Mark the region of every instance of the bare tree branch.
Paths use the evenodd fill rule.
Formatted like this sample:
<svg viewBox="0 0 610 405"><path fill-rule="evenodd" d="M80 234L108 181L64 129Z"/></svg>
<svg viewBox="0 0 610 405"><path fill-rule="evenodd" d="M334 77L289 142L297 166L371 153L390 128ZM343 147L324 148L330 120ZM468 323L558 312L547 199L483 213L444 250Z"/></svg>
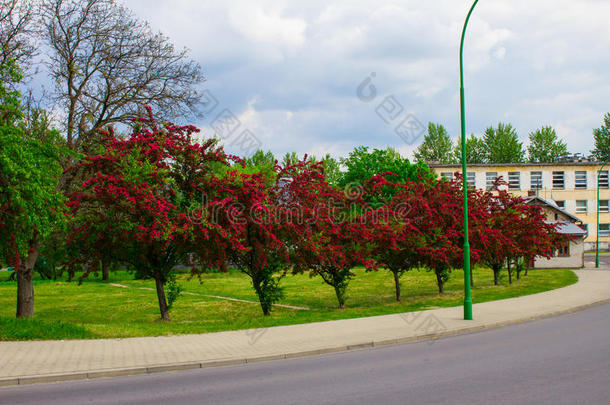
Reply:
<svg viewBox="0 0 610 405"><path fill-rule="evenodd" d="M11 60L18 64L22 69L27 70L32 60L36 53L36 48L33 39L34 8L35 4L33 0L0 0L0 64L5 64Z"/></svg>
<svg viewBox="0 0 610 405"><path fill-rule="evenodd" d="M177 117L195 115L201 97L195 87L203 81L200 66L189 58L187 49L177 51L166 36L153 32L148 24L137 19L130 11L111 0L44 0L41 7L43 32L42 36L51 49L48 61L50 74L56 83L55 101L67 111L64 125L68 146L74 150L80 150L88 142L92 129L115 123L129 124L132 118L138 116L148 104L163 119L171 120Z"/></svg>

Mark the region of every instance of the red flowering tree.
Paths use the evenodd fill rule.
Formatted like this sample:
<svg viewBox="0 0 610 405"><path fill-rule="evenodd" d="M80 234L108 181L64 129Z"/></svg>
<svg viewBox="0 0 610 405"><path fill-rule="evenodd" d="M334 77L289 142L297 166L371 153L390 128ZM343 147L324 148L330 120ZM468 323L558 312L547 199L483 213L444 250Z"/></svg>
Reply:
<svg viewBox="0 0 610 405"><path fill-rule="evenodd" d="M130 263L139 271L155 280L161 320L169 320L169 307L164 286L171 278L172 267L183 261L194 248L203 249L206 245L199 242L206 238L210 247L215 243L209 239L209 230L218 226L205 220L193 221L189 215L197 204L201 204L202 197L216 187L218 179L214 169L217 165L229 165L230 158L216 144L216 140L207 140L203 144L193 143L192 135L199 130L191 126L157 125L149 109L147 118L139 120L142 128L125 139L116 138L111 128L106 134L105 150L99 155L85 157L82 162L71 170L77 171L86 179L70 196L69 204L78 224L73 231L73 239L79 241L88 240L91 253L101 246L113 251L122 262Z"/></svg>
<svg viewBox="0 0 610 405"><path fill-rule="evenodd" d="M422 245L416 250L422 265L435 273L438 288L440 293L444 293L444 284L448 280L452 268L458 268L463 266L463 230L462 203L459 197L459 191L454 182L440 181L432 181L424 183L411 185L416 190L410 200L412 214L418 218L417 226L423 236ZM476 259L476 252L472 251L471 255Z"/></svg>
<svg viewBox="0 0 610 405"><path fill-rule="evenodd" d="M223 232L230 236L220 236L215 239L223 241L213 255L222 259L217 264L222 267L226 262L237 267L250 278L259 299L263 313L269 316L273 304L283 296L279 281L292 266L295 273L311 270L311 276L320 275L326 283L334 287L341 306L344 305L346 287L353 267L362 261L356 249L349 250L349 246L356 245L359 238L355 230L357 226L339 222L330 216L336 211L336 204L346 199L341 192L333 188L326 182L322 163L311 162L306 157L301 161L284 167L274 166L275 180L270 185L268 174L260 173L249 174L231 170L221 181L222 186L217 188L205 210L213 215L213 222L220 225L214 232Z"/></svg>
<svg viewBox="0 0 610 405"><path fill-rule="evenodd" d="M486 238L483 240L479 240L483 248L481 259L484 264L493 270L494 278L494 284L498 286L500 271L506 263L508 259L517 253L517 245L513 233L513 227L519 219L519 213L510 205L506 206L495 196L488 191L481 195L481 203L486 206L489 214L484 225Z"/></svg>
<svg viewBox="0 0 610 405"><path fill-rule="evenodd" d="M217 241L211 250L199 249L195 251L203 263L210 263L224 270L228 263L238 268L250 278L259 300L264 315L270 315L273 304L281 298L282 292L279 283L289 265L289 257L286 240L287 234L278 204L279 196L282 192L279 181L269 186L267 176L263 173L248 174L231 169L219 182L218 186L209 195L209 201L204 208L205 213L216 226L210 230L210 235Z"/></svg>
<svg viewBox="0 0 610 405"><path fill-rule="evenodd" d="M558 225L555 223L549 223L545 222L545 216L541 208L536 206L528 205L527 215L524 221L526 225L521 227L521 232L518 236L521 256L516 264L517 279L520 277L520 272L525 268L527 276L527 266L537 257L549 258L553 256L557 249L565 243L574 238L568 235L557 233ZM527 224L528 219L530 223Z"/></svg>
<svg viewBox="0 0 610 405"><path fill-rule="evenodd" d="M382 206L374 210L367 211L365 215L367 228L373 239L372 247L370 252L376 266L382 266L392 273L395 286L395 296L397 301L401 301L401 287L400 278L408 271L419 266L420 262L417 250L423 243L423 236L416 224L418 218L414 216L415 212L411 208L411 200L421 188L412 187L411 183L391 182L386 179L396 177L389 173L372 177L365 187L365 194L376 195L385 195L379 189L389 190L390 199L384 202Z"/></svg>
<svg viewBox="0 0 610 405"><path fill-rule="evenodd" d="M572 238L568 235L562 235L557 232L558 223L548 222L546 216L541 207L529 204L522 198L512 196L508 197L504 196L505 191L501 191L498 197L500 199L504 198L510 200L510 204L519 212L519 216L512 227L512 235L514 247L514 251L510 252L507 262L507 269L509 280L511 284L513 271L515 270L519 279L521 270L536 257L550 258L561 245Z"/></svg>
<svg viewBox="0 0 610 405"><path fill-rule="evenodd" d="M361 224L359 218L343 219L339 213L335 223L323 220L315 227L316 231L312 237L308 245L314 248L309 253L312 260L309 267L311 277L318 276L328 285L334 288L340 310L344 309L348 284L355 274L352 269L359 265L366 265L370 267L374 265L368 254L370 248L367 240L371 240L371 235L367 233L369 229ZM306 268L297 266L297 270Z"/></svg>
<svg viewBox="0 0 610 405"><path fill-rule="evenodd" d="M439 291L443 292L445 282L448 278L451 269L463 267L463 239L462 188L458 178L451 182L433 180L423 177L416 182L388 182L386 173L384 177L375 175L371 180L372 187L392 188L391 199L375 213L377 217L384 220L371 224L375 241L372 253L375 260L393 273L397 300L400 300L400 277L407 271L422 265L435 272ZM477 190L471 189L468 193L471 220L469 230L472 250L471 261L476 262L480 248L476 241L482 230L480 225L486 215L486 210L477 203Z"/></svg>
<svg viewBox="0 0 610 405"><path fill-rule="evenodd" d="M354 276L353 270L355 266L365 264L369 267L374 267L373 261L369 258L373 237L370 227L366 225L367 217L364 203L359 195L347 195L341 190L332 186L327 182L321 162L315 163L304 161L288 168L283 173L291 179L287 188L289 199L302 217L300 223L292 222L290 231L299 237L293 241L291 252L295 273L309 271L311 277L320 276L324 282L334 289L340 309L345 308L346 292L349 282Z"/></svg>
<svg viewBox="0 0 610 405"><path fill-rule="evenodd" d="M486 197L487 195L485 190L477 189L470 186L467 190L469 220L469 243L472 250L478 253L475 257L471 255L470 276L470 281L472 288L474 285L473 271L476 265L481 262L488 245L495 243L502 242L501 236L494 232L490 231L488 226L489 218L492 213L489 209L489 202ZM455 198L463 199L463 186L461 173L456 172L454 177L453 186L456 191L460 196Z"/></svg>
<svg viewBox="0 0 610 405"><path fill-rule="evenodd" d="M512 275L511 264L524 259L528 261L537 256L550 257L557 246L558 236L556 232L556 225L545 221L545 217L540 207L526 204L523 198L511 195L503 186L507 183L500 178L495 181L493 189L478 194L478 205L486 208L487 214L482 225L483 231L475 241L481 245L481 261L493 270L494 276L494 284L498 286L500 271L506 264L510 283L512 283Z"/></svg>
<svg viewBox="0 0 610 405"><path fill-rule="evenodd" d="M435 273L440 294L444 291L444 284L448 279L452 268L463 268L463 247L464 239L463 216L463 191L461 179L458 175L453 181L430 181L410 185L414 190L410 201L411 213L417 220L416 225L423 236L422 245L417 249L417 253L420 258L420 263ZM467 196L469 215L469 233L471 266L480 261L484 247L481 242L488 238L485 221L489 214L486 205L481 203L479 197L480 192L474 189L467 189Z"/></svg>

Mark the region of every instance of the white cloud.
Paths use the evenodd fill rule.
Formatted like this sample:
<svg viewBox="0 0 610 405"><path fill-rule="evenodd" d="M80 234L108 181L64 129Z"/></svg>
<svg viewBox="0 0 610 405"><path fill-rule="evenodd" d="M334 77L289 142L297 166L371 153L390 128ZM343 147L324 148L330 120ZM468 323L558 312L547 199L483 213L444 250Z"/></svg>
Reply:
<svg viewBox="0 0 610 405"><path fill-rule="evenodd" d="M342 154L361 144L377 147L396 146L408 154L415 146L404 143L374 112L377 101L366 104L355 96L356 87L370 72L377 72L374 83L381 98L391 94L421 121L443 123L454 137L459 132L458 75L458 50L463 21L470 4L453 0L418 1L414 0L352 0L292 2L281 0L220 1L186 0L127 0L125 4L180 45L189 47L208 78L208 87L219 99L224 108L229 108L263 141L263 147L281 153L292 150L321 154L325 151ZM482 133L485 127L504 119L512 122L524 140L529 132L543 125L553 125L574 152L588 152L592 147L591 129L599 126L604 113L608 111L607 95L610 91L610 25L606 23L610 10L610 2L590 0L576 2L567 0L497 0L493 2L480 2L474 12L467 33L464 53L468 132ZM206 127L213 116L198 124Z"/></svg>
<svg viewBox="0 0 610 405"><path fill-rule="evenodd" d="M506 48L502 47L497 47L493 52L493 55L496 59L503 60L506 54Z"/></svg>
<svg viewBox="0 0 610 405"><path fill-rule="evenodd" d="M306 22L301 19L282 16L282 10L278 8L270 8L251 2L247 2L229 9L229 21L233 29L243 35L246 40L256 42L270 43L276 46L287 47L297 47L303 44L305 40L304 32L307 26Z"/></svg>

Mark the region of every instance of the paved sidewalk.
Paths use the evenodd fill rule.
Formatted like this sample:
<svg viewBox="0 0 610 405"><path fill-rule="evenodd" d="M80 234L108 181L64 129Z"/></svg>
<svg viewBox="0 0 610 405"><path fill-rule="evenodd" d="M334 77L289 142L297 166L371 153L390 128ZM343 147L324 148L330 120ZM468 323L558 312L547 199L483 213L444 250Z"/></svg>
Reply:
<svg viewBox="0 0 610 405"><path fill-rule="evenodd" d="M474 321L463 321L462 307L445 308L418 312L267 328L193 335L115 339L55 341L0 342L0 386L62 380L145 373L251 362L300 356L389 344L434 337L502 325L575 310L598 303L610 300L610 271L580 270L575 272L580 280L574 285L538 294L474 305Z"/></svg>

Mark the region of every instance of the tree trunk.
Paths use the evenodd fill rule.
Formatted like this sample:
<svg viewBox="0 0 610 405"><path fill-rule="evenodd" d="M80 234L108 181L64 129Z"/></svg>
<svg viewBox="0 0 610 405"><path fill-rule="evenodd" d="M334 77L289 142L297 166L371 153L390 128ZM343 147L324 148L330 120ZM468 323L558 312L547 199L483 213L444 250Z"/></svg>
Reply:
<svg viewBox="0 0 610 405"><path fill-rule="evenodd" d="M345 307L345 303L344 290L337 286L334 286L339 305L339 309L344 309Z"/></svg>
<svg viewBox="0 0 610 405"><path fill-rule="evenodd" d="M269 304L265 302L264 301L263 299L259 298L259 299L264 316L269 316L271 313L271 308Z"/></svg>
<svg viewBox="0 0 610 405"><path fill-rule="evenodd" d="M109 279L109 265L110 263L106 260L102 260L102 280L104 281L108 281Z"/></svg>
<svg viewBox="0 0 610 405"><path fill-rule="evenodd" d="M498 285L499 279L499 268L500 267L497 266L493 267L494 279L494 285Z"/></svg>
<svg viewBox="0 0 610 405"><path fill-rule="evenodd" d="M16 270L17 276L17 305L16 316L19 318L29 318L33 316L34 312L34 302L33 273L33 268L38 257L40 245L36 240L30 246L30 251L27 257L19 265Z"/></svg>
<svg viewBox="0 0 610 405"><path fill-rule="evenodd" d="M440 294L444 293L444 283L441 276L438 272L434 272L436 273L437 283L439 291Z"/></svg>
<svg viewBox="0 0 610 405"><path fill-rule="evenodd" d="M266 316L270 315L271 311L271 305L266 298L262 289L260 286L259 282L257 280L253 279L253 285L257 294L264 316Z"/></svg>
<svg viewBox="0 0 610 405"><path fill-rule="evenodd" d="M509 281L509 284L512 284L512 276L511 267L511 263L510 258L507 262L507 269Z"/></svg>
<svg viewBox="0 0 610 405"><path fill-rule="evenodd" d="M159 307L161 316L160 321L168 321L170 320L167 302L164 289L164 283L162 279L158 277L155 277L157 295L158 297Z"/></svg>
<svg viewBox="0 0 610 405"><path fill-rule="evenodd" d="M269 316L271 313L271 304L267 302L267 300L262 291L263 290L258 287L256 289L259 300L264 316Z"/></svg>
<svg viewBox="0 0 610 405"><path fill-rule="evenodd" d="M392 271L393 273L395 285L395 291L396 301L400 302L401 300L401 296L400 281L398 271Z"/></svg>
<svg viewBox="0 0 610 405"><path fill-rule="evenodd" d="M74 270L75 265L72 263L68 266L67 270L68 274L67 282L71 282L75 274L75 268Z"/></svg>

